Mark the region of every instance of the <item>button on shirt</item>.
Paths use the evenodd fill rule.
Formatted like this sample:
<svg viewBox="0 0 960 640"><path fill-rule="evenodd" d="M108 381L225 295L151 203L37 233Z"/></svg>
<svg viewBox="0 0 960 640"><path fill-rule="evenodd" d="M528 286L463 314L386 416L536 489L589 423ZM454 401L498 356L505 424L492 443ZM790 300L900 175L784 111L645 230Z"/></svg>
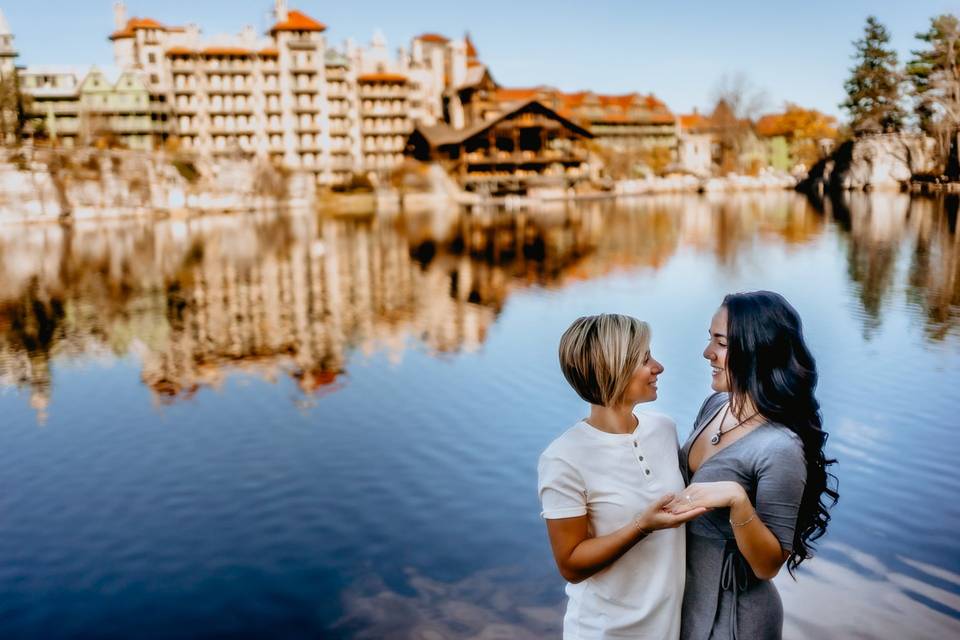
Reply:
<svg viewBox="0 0 960 640"><path fill-rule="evenodd" d="M629 524L653 502L664 494L680 492L684 486L678 463L678 440L674 421L662 414L637 412L638 426L632 434L610 434L580 421L550 444L540 457L538 468L540 496L544 519L558 519L588 515L592 535L603 536ZM651 638L671 640L679 637L680 613L685 577L685 546L684 527L655 531L638 543L606 569L577 584L567 584L566 591L569 599L564 622L564 640L580 640L607 638Z"/></svg>

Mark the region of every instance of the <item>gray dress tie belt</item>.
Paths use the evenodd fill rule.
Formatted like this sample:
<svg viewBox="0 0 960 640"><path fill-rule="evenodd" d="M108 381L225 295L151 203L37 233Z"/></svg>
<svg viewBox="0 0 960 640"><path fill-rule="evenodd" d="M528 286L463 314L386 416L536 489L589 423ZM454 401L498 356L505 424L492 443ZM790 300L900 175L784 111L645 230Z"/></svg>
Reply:
<svg viewBox="0 0 960 640"><path fill-rule="evenodd" d="M735 540L728 540L725 546L720 575L720 590L731 592L730 639L737 640L737 625L738 595L749 587L752 581L752 572L739 550ZM720 608L720 598L716 606Z"/></svg>

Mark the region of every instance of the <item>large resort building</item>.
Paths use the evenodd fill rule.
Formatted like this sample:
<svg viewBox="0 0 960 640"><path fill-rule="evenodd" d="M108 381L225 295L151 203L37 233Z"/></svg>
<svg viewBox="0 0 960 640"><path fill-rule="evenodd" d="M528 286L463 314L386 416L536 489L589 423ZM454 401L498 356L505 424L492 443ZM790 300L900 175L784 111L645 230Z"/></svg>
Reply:
<svg viewBox="0 0 960 640"><path fill-rule="evenodd" d="M514 191L518 182L572 186L588 177L594 167L608 163L605 153L627 159L623 173L630 175L659 159L661 168L676 166L682 155L677 118L652 94L601 95L590 92L564 93L550 87L502 88L480 60L469 35L454 40L433 32L414 37L408 47L391 52L379 31L363 48L348 40L340 48L328 45L325 24L299 11L288 9L286 0L275 0L271 24L262 34L248 26L237 35L204 36L196 25L170 26L150 18L127 17L124 3L115 3L112 42L115 69L27 66L19 69L21 92L27 96L32 125L26 133L64 146L115 145L143 151L168 149L210 157L258 158L290 170L311 173L318 185L332 187L350 183L358 173L384 179L409 156L443 162L464 187L485 192ZM12 39L0 36L0 56L6 64Z"/></svg>
<svg viewBox="0 0 960 640"><path fill-rule="evenodd" d="M415 119L435 121L442 116L444 91L449 80L467 76L466 42L429 34L414 39L410 50L391 55L382 34L376 33L370 46L361 48L348 41L340 50L327 45L326 25L301 12L288 9L285 0L275 0L274 23L262 37L250 26L237 35L204 38L197 26L170 26L150 18L127 18L124 3L115 3L115 30L111 35L116 71L106 72L96 68L30 67L20 68L20 83L33 117L32 134L53 139L64 146L89 144L108 136L128 148L150 150L167 146L204 155L260 157L290 169L312 172L320 185L347 183L354 173L388 171L402 162L405 145ZM97 98L88 98L84 89L96 85Z"/></svg>

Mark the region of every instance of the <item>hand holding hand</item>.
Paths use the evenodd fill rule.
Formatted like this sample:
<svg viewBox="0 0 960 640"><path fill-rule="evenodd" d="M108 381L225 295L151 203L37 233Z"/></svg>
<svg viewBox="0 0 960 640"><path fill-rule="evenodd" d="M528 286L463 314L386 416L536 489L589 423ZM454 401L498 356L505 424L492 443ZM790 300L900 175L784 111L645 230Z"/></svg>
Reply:
<svg viewBox="0 0 960 640"><path fill-rule="evenodd" d="M666 509L676 515L684 514L692 510L702 509L707 510L717 508L731 508L739 501L748 499L746 493L738 483L729 481L693 483L666 505Z"/></svg>
<svg viewBox="0 0 960 640"><path fill-rule="evenodd" d="M648 533L660 529L675 528L707 512L707 508L691 508L682 513L671 513L667 507L670 503L674 502L677 497L673 494L666 494L649 506L637 519L637 526Z"/></svg>

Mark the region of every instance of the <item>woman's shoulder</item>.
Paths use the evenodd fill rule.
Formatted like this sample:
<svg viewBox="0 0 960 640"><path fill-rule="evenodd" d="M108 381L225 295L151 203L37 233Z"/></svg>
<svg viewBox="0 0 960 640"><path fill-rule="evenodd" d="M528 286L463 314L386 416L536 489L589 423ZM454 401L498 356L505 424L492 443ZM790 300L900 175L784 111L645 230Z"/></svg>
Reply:
<svg viewBox="0 0 960 640"><path fill-rule="evenodd" d="M578 421L557 437L547 446L541 454L541 458L555 458L566 459L575 455L577 451L582 449L584 437L584 431L581 425L582 421Z"/></svg>
<svg viewBox="0 0 960 640"><path fill-rule="evenodd" d="M802 460L804 456L803 442L797 434L786 426L776 423L767 423L756 435L754 449L761 458L772 459L784 461L794 459Z"/></svg>
<svg viewBox="0 0 960 640"><path fill-rule="evenodd" d="M676 425L675 420L667 414L655 411L646 410L640 411L634 411L639 420L647 422L652 428L668 428L675 431Z"/></svg>
<svg viewBox="0 0 960 640"><path fill-rule="evenodd" d="M706 398L699 409L695 422L695 426L699 425L706 416L712 413L724 403L728 401L730 395L726 392L715 392Z"/></svg>
<svg viewBox="0 0 960 640"><path fill-rule="evenodd" d="M719 392L714 392L706 398L701 406L701 412L711 407L716 407L721 405L729 400L729 393L721 391Z"/></svg>

